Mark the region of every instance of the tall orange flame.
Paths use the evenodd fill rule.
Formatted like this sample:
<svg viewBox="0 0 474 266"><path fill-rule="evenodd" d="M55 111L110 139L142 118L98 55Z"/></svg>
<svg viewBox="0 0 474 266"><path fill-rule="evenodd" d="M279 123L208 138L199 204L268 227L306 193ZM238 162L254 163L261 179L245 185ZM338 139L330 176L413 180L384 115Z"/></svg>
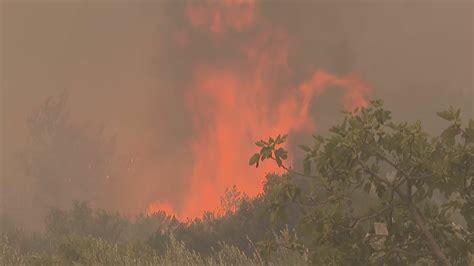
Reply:
<svg viewBox="0 0 474 266"><path fill-rule="evenodd" d="M194 134L191 150L194 159L189 191L184 207L179 213L180 217L194 218L199 216L206 210L217 211L220 197L228 187L235 185L250 196L255 196L261 192L265 174L269 172L282 173L281 169L271 163L263 164L256 170L248 166L248 157L255 152L255 141L265 137L294 132L309 132L317 129L309 111L312 101L324 93L326 89L336 87L344 89L345 94L343 102L346 109L352 109L359 106L366 106L372 89L355 75L339 78L322 70L317 70L307 79L281 97L275 97L276 88L282 87L279 81L287 79L293 75L288 63L289 53L293 42L286 31L271 26L263 20L257 20L256 5L254 1L234 0L208 1L207 5L190 4L187 9L190 24L196 29L221 36L230 30L241 31L253 29L259 32L258 37L234 52L241 54L241 64L217 65L200 62L194 66L194 73L186 100L192 115ZM171 211L170 205L155 205Z"/></svg>

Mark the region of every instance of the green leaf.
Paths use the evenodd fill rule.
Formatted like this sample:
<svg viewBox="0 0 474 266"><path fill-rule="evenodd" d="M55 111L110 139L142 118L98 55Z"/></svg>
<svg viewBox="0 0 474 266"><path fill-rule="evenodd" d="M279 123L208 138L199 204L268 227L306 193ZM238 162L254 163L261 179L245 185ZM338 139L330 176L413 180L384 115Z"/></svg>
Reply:
<svg viewBox="0 0 474 266"><path fill-rule="evenodd" d="M275 144L279 145L280 144L281 144L286 140L280 135L279 134L275 141Z"/></svg>
<svg viewBox="0 0 474 266"><path fill-rule="evenodd" d="M349 120L349 125L350 125L352 129L359 129L361 128L363 124L361 118L357 116Z"/></svg>
<svg viewBox="0 0 474 266"><path fill-rule="evenodd" d="M265 159L267 159L271 157L272 151L272 147L263 147L261 150L260 155L261 153L262 162Z"/></svg>
<svg viewBox="0 0 474 266"><path fill-rule="evenodd" d="M450 111L445 111L437 112L436 114L440 117L448 121L453 121L455 118L455 116L451 109Z"/></svg>
<svg viewBox="0 0 474 266"><path fill-rule="evenodd" d="M260 154L259 153L255 153L250 159L249 161L249 165L251 165L251 166L255 164L256 164L258 168L258 163L260 158Z"/></svg>
<svg viewBox="0 0 474 266"><path fill-rule="evenodd" d="M446 142L449 145L454 145L455 141L455 137L461 133L461 129L456 126L452 126L442 132L441 137L445 143Z"/></svg>
<svg viewBox="0 0 474 266"><path fill-rule="evenodd" d="M262 140L258 141L255 143L255 144L260 147L261 147L265 146L265 142Z"/></svg>
<svg viewBox="0 0 474 266"><path fill-rule="evenodd" d="M282 166L282 159L281 161L280 157L276 157L275 159L279 168L280 167Z"/></svg>
<svg viewBox="0 0 474 266"><path fill-rule="evenodd" d="M316 135L312 134L313 139L318 142L323 142L324 140L324 138L320 135Z"/></svg>
<svg viewBox="0 0 474 266"><path fill-rule="evenodd" d="M287 159L287 153L288 155L287 151L280 147L280 148L275 151L275 157L283 159Z"/></svg>
<svg viewBox="0 0 474 266"><path fill-rule="evenodd" d="M455 119L458 120L460 119L460 111L461 113L460 109L457 109L454 115Z"/></svg>

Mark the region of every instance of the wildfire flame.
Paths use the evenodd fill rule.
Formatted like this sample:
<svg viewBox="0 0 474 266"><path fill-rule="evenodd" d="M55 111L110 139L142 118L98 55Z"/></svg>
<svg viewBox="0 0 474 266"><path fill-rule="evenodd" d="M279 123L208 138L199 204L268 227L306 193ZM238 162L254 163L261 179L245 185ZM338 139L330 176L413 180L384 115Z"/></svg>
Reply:
<svg viewBox="0 0 474 266"><path fill-rule="evenodd" d="M157 213L162 212L169 216L175 215L176 213L172 205L168 203L164 202L154 202L149 205L146 211L146 216L152 216Z"/></svg>
<svg viewBox="0 0 474 266"><path fill-rule="evenodd" d="M196 218L207 210L218 210L220 197L226 189L234 185L251 197L261 193L264 175L269 172L282 173L280 169L273 163L262 164L257 170L248 166L248 157L255 152L255 141L262 138L295 132L310 132L315 130L316 126L310 114L311 103L327 89L336 87L344 90L345 94L343 101L345 108L350 110L360 106L366 106L372 89L355 75L340 78L317 68L311 76L292 89L286 89L286 94L279 98L274 95L276 88L281 88L280 80L288 80L293 76L288 61L293 41L286 31L273 27L257 14L255 1L246 0L227 0L223 1L212 1L189 4L186 11L192 29L220 38L211 39L216 42L225 39L226 31L258 31L258 37L241 45L235 52L240 54L240 60L226 65L215 65L205 62L198 62L194 67L194 75L190 82L186 101L192 116L194 139L193 137L191 151L194 158L188 196L184 207L177 213L171 205L153 203L148 209L147 213L152 213L160 209L177 214L181 217ZM180 31L178 42L180 48L190 41L184 33Z"/></svg>

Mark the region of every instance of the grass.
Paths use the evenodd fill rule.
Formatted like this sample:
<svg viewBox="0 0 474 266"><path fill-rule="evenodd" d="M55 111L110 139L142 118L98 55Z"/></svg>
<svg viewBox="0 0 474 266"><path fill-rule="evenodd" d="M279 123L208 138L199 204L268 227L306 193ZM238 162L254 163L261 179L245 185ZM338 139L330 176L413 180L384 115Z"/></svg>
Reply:
<svg viewBox="0 0 474 266"><path fill-rule="evenodd" d="M69 235L52 241L50 249L42 252L23 252L12 243L7 236L3 236L0 241L0 265L115 265L211 265L308 265L309 263L306 255L281 247L274 252L271 258L263 259L260 254L256 252L250 256L245 255L239 248L221 242L218 248L205 257L187 248L184 243L171 237L166 249L162 255L157 255L155 251L143 242L134 242L123 244L112 243L92 236Z"/></svg>

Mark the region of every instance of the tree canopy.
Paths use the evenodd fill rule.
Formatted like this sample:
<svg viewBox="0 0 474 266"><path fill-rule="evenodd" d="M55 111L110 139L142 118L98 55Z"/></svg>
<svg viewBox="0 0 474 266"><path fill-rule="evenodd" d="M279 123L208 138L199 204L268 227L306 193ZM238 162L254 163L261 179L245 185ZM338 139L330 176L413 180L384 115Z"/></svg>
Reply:
<svg viewBox="0 0 474 266"><path fill-rule="evenodd" d="M385 109L382 100L373 100L367 108L358 108L351 112L344 111L344 118L342 122L332 127L328 136L313 135L313 146L299 145L306 155L303 161L303 171L299 172L285 164L289 153L281 146L286 140L286 135L255 142L261 150L250 158L249 164L258 167L264 160L274 160L278 166L287 169L289 179L303 178L307 180L307 186L299 186L294 182L288 182L273 193L273 217L282 218L289 203L300 205L302 216L297 226L300 239L311 251L313 263L345 265L350 264L380 264L396 265L412 263L432 264L436 262L445 265L466 265L474 247L473 227L474 223L474 119L462 124L459 110L451 109L436 114L448 122L447 128L438 136L431 136L424 130L420 121L413 123L392 121L391 112Z"/></svg>

